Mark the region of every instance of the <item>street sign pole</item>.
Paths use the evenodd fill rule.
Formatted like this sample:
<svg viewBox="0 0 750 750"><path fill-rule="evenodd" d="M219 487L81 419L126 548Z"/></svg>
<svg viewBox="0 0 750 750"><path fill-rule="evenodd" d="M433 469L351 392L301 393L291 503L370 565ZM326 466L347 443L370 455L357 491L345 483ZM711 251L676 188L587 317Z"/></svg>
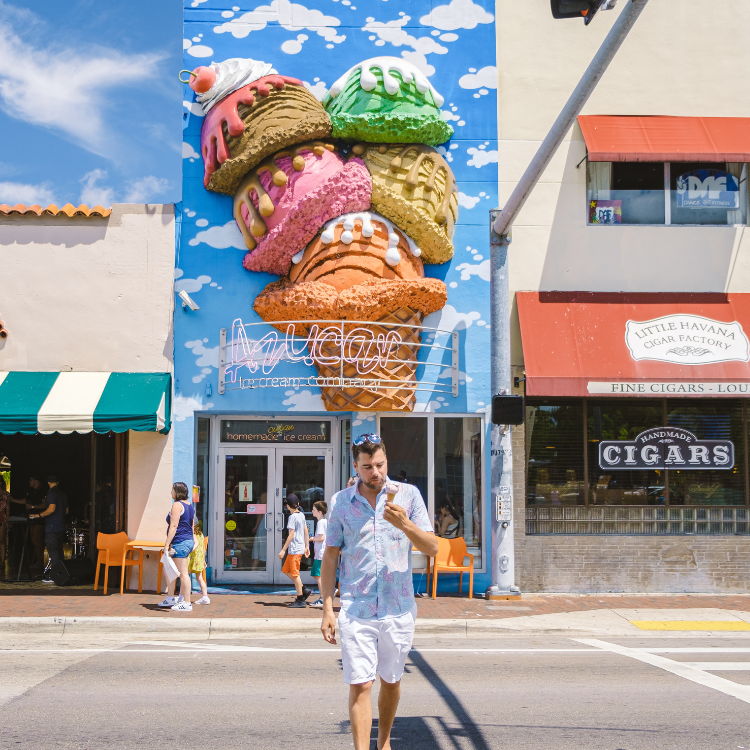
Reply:
<svg viewBox="0 0 750 750"><path fill-rule="evenodd" d="M509 320L510 314L510 296L508 272L508 248L512 224L546 168L649 0L629 0L596 54L502 210L490 211L491 321L491 379L492 395L510 395L511 389L510 342ZM491 585L486 592L486 599L520 596L515 580L513 533L513 520L500 520L508 517L508 505L512 504L513 489L511 427L507 425L492 425L491 454L492 557L491 568Z"/></svg>

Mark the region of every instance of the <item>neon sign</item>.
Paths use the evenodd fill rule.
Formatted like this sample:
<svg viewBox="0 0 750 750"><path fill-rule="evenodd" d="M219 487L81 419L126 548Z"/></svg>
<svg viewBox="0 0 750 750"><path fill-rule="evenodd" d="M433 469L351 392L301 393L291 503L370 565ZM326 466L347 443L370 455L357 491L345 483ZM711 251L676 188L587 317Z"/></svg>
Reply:
<svg viewBox="0 0 750 750"><path fill-rule="evenodd" d="M241 318L233 322L231 343L227 348L231 354L226 364L226 380L233 383L237 381L239 371L245 368L253 375L260 370L263 375L270 375L280 361L293 362L302 362L307 365L342 365L346 363L355 365L358 375L366 375L377 369L386 367L404 342L400 334L396 330L378 334L367 328L358 326L347 332L343 322L339 325L332 325L322 328L316 323L309 326L309 332L297 336L295 324L289 323L283 339L275 329L256 341L248 341Z"/></svg>

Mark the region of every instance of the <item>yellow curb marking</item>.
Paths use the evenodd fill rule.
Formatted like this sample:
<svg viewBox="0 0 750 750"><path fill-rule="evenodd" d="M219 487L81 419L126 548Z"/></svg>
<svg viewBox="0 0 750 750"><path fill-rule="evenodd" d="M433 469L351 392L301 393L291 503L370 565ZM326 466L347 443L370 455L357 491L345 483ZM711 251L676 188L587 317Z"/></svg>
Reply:
<svg viewBox="0 0 750 750"><path fill-rule="evenodd" d="M676 620L674 621L629 621L641 630L687 631L750 631L750 623L742 621L684 621Z"/></svg>

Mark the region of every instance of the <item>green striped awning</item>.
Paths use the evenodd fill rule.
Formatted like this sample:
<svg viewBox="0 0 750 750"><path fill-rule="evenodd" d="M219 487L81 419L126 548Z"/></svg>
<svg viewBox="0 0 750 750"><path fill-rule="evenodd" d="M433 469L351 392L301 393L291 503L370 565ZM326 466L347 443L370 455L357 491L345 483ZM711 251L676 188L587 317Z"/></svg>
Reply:
<svg viewBox="0 0 750 750"><path fill-rule="evenodd" d="M171 426L171 376L165 373L55 372L0 372L0 433L50 434L55 432L64 433L147 431L168 432Z"/></svg>

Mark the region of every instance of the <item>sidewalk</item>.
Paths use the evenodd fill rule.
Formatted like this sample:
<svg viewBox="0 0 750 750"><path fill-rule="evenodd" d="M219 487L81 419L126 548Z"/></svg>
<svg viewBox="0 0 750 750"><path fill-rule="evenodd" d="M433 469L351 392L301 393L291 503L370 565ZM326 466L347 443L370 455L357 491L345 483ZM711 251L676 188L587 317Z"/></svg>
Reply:
<svg viewBox="0 0 750 750"><path fill-rule="evenodd" d="M289 609L286 605L293 597L269 593L255 594L212 594L210 606L194 606L192 613L177 614L156 607L162 597L152 593L130 593L120 596L119 589L110 588L108 596L102 595L101 588L95 593L92 586L60 588L39 583L3 584L0 588L0 618L52 617L57 618L110 618L211 619L319 619L321 610L309 607L305 609ZM525 594L520 601L493 601L457 595L440 596L436 599L417 598L419 620L497 621L522 618L526 621L545 615L568 615L567 620L587 620L587 613L618 610L715 610L750 613L750 594L715 595L705 594Z"/></svg>

